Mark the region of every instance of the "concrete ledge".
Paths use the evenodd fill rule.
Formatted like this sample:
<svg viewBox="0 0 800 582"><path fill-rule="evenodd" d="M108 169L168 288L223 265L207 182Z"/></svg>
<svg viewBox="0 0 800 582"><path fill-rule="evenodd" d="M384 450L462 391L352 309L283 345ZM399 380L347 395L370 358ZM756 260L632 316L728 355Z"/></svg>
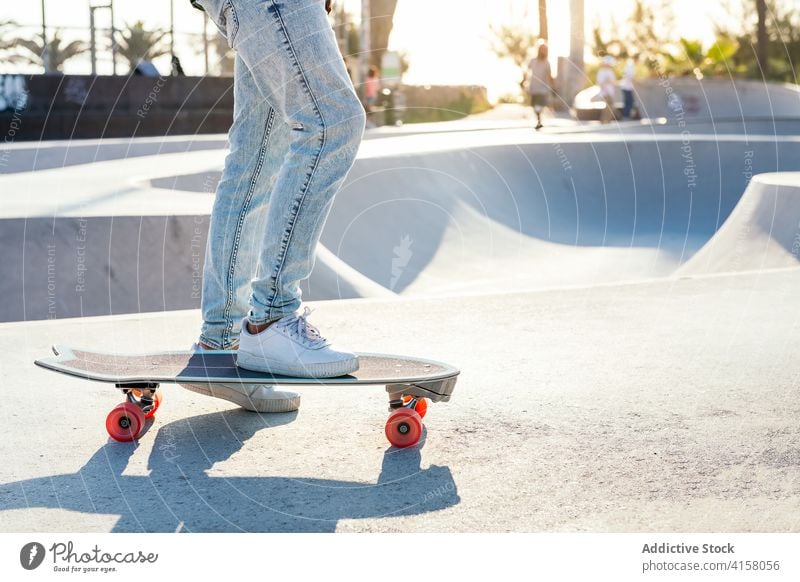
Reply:
<svg viewBox="0 0 800 582"><path fill-rule="evenodd" d="M176 216L63 217L0 220L0 246L8 251L4 277L0 279L0 321L11 321L194 309L200 306L203 264L210 216L206 215ZM313 276L301 286L305 297L311 299L334 299L371 296L393 296L391 292L371 281L341 261L327 249L319 248Z"/></svg>
<svg viewBox="0 0 800 582"><path fill-rule="evenodd" d="M677 271L676 275L682 276L791 267L800 266L800 172L784 172L755 175L733 212L713 238L686 264Z"/></svg>

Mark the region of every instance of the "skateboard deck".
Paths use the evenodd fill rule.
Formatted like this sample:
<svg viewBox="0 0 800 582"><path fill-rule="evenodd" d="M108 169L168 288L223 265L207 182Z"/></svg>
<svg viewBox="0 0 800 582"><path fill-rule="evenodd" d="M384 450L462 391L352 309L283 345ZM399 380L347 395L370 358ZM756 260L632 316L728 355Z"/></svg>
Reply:
<svg viewBox="0 0 800 582"><path fill-rule="evenodd" d="M283 376L247 370L236 366L236 351L175 351L133 355L103 353L57 345L52 347L55 356L34 361L38 366L67 375L114 384L126 397L126 402L111 411L106 424L110 435L117 440L132 440L138 436L145 419L153 416L161 401L159 385L163 383L225 384L248 383L302 386L338 385L383 385L389 394L391 415L386 427L387 438L397 446L410 446L408 442L421 434L421 419L427 409L427 398L432 402L449 402L459 370L447 364L431 360L395 355L359 353L359 370L349 375L330 378L306 378Z"/></svg>

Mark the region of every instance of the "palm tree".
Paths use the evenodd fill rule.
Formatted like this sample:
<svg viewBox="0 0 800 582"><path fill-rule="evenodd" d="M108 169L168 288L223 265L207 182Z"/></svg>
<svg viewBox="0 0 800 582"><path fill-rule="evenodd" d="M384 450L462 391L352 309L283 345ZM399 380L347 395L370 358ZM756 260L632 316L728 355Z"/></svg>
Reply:
<svg viewBox="0 0 800 582"><path fill-rule="evenodd" d="M586 83L584 72L584 52L585 46L584 25L585 19L584 0L570 0L570 54L569 58L570 66L566 72L564 80L559 79L559 92L561 96L567 103L571 103L575 95Z"/></svg>
<svg viewBox="0 0 800 582"><path fill-rule="evenodd" d="M7 32L13 29L17 26L15 22L11 20L4 20L0 22L0 50L6 50L13 47L14 41L12 40L6 40L5 36Z"/></svg>
<svg viewBox="0 0 800 582"><path fill-rule="evenodd" d="M393 18L397 4L397 0L370 0L370 53L369 58L370 64L379 68L381 67L382 57L388 46L388 41L393 25Z"/></svg>
<svg viewBox="0 0 800 582"><path fill-rule="evenodd" d="M768 49L767 18L767 5L766 0L756 0L756 7L758 20L757 27L757 59L761 74L765 79L768 75L769 69Z"/></svg>
<svg viewBox="0 0 800 582"><path fill-rule="evenodd" d="M539 0L538 4L539 22L539 38L546 41L548 40L548 28L547 9L547 5L546 0Z"/></svg>
<svg viewBox="0 0 800 582"><path fill-rule="evenodd" d="M46 74L61 73L65 62L85 52L88 48L85 42L76 40L64 45L57 28L52 36L47 42L41 34L35 35L34 39L17 38L12 41L13 45L28 52L14 57L13 60L43 66Z"/></svg>
<svg viewBox="0 0 800 582"><path fill-rule="evenodd" d="M152 31L145 29L143 21L138 21L131 25L126 23L126 30L119 31L119 41L117 45L117 51L129 64L130 70L133 71L142 60L150 60L170 52L168 46L161 43L169 32L156 30Z"/></svg>
<svg viewBox="0 0 800 582"><path fill-rule="evenodd" d="M502 25L500 26L490 26L490 30L493 36L492 40L492 50L498 58L511 60L519 70L523 72L519 82L520 88L524 91L526 80L525 70L537 41L537 37L527 28L510 25Z"/></svg>

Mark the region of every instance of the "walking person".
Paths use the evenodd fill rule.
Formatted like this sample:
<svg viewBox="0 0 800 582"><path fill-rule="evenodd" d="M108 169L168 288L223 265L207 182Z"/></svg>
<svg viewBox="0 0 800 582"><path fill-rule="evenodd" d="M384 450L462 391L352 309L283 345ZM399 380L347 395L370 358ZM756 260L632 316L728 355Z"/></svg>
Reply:
<svg viewBox="0 0 800 582"><path fill-rule="evenodd" d="M530 60L528 67L528 90L530 97L530 103L533 108L537 118L537 123L534 129L538 130L542 128L542 110L549 105L549 99L553 84L551 69L548 59L548 48L546 43L542 41L539 44L536 57Z"/></svg>
<svg viewBox="0 0 800 582"><path fill-rule="evenodd" d="M230 151L226 159L211 215L203 279L201 308L203 322L196 350L237 350L237 365L246 369L290 376L327 377L349 374L359 368L356 354L336 348L308 320L309 309L299 313L301 298L299 283L310 275L314 262L315 249L334 198L353 163L363 134L366 116L346 69L326 13L330 11L331 0L192 0L192 4L206 12L235 52L234 117L229 133ZM184 385L190 390L230 400L250 410L274 413L298 409L301 397L294 391L259 385L217 384L213 385Z"/></svg>
<svg viewBox="0 0 800 582"><path fill-rule="evenodd" d="M616 117L615 112L616 75L613 69L614 62L614 58L607 54L604 58L597 74L597 84L600 89L600 95L605 104L600 117L601 123L607 123Z"/></svg>
<svg viewBox="0 0 800 582"><path fill-rule="evenodd" d="M374 66L370 66L368 70L364 88L365 104L366 112L368 113L372 112L377 103L380 90L380 81L378 69Z"/></svg>

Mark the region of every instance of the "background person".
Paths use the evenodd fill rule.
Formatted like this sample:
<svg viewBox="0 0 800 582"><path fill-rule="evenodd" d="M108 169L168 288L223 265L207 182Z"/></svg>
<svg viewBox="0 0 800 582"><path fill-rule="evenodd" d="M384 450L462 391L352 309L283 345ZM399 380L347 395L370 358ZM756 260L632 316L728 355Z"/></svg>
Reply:
<svg viewBox="0 0 800 582"><path fill-rule="evenodd" d="M548 59L548 48L546 43L540 42L538 47L537 56L530 61L528 67L528 90L530 97L530 102L537 117L537 124L534 129L538 130L542 128L541 116L543 109L549 105L549 99L550 93L553 87L553 80L551 72L551 68Z"/></svg>
<svg viewBox="0 0 800 582"><path fill-rule="evenodd" d="M633 58L628 58L625 65L620 83L620 87L623 95L623 110L622 114L624 119L628 119L630 118L634 103L634 89L635 67L635 62Z"/></svg>
<svg viewBox="0 0 800 582"><path fill-rule="evenodd" d="M364 89L365 101L365 108L367 112L371 112L377 104L380 87L380 82L378 69L374 66L371 66L368 71Z"/></svg>

